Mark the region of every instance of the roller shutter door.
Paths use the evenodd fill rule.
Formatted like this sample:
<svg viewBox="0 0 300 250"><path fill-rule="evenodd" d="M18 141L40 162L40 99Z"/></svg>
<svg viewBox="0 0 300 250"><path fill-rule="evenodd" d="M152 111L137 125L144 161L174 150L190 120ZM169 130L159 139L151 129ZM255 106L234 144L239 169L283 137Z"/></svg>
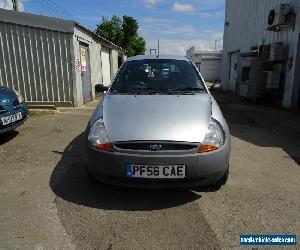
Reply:
<svg viewBox="0 0 300 250"><path fill-rule="evenodd" d="M220 72L221 60L207 59L209 60L202 60L200 67L200 71L203 77L206 81L216 81L220 80Z"/></svg>

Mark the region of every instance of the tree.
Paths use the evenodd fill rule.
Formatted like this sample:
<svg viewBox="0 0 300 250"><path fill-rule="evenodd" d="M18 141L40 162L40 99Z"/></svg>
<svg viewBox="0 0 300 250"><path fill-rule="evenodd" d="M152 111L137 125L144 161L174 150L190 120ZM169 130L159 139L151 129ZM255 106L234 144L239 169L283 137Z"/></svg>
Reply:
<svg viewBox="0 0 300 250"><path fill-rule="evenodd" d="M101 23L97 25L95 32L101 36L121 47L122 47L128 51L128 56L131 56L145 53L145 46L146 44L144 39L138 35L138 28L139 28L137 20L132 17L124 15L122 21L120 17L114 16L109 20L103 16Z"/></svg>
<svg viewBox="0 0 300 250"><path fill-rule="evenodd" d="M137 33L139 27L137 21L133 18L129 16L124 15L123 18L123 24L122 26L124 34L123 45L124 48L127 49L129 48L131 42L138 36Z"/></svg>
<svg viewBox="0 0 300 250"><path fill-rule="evenodd" d="M102 17L102 21L99 25L98 23L96 30L94 31L99 35L116 44L120 46L121 46L123 42L123 38L124 34L122 28L122 21L119 17L114 15L109 21L106 17Z"/></svg>
<svg viewBox="0 0 300 250"><path fill-rule="evenodd" d="M128 54L129 56L138 55L144 54L146 50L145 47L146 44L144 39L142 37L136 36L138 37L134 37L131 41L128 49Z"/></svg>

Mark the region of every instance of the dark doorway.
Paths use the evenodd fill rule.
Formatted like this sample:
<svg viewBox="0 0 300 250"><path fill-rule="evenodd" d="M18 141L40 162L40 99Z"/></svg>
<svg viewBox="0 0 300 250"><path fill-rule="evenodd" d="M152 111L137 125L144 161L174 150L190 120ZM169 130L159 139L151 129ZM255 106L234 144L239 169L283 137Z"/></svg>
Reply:
<svg viewBox="0 0 300 250"><path fill-rule="evenodd" d="M118 56L118 68L120 68L123 63L123 60L121 56Z"/></svg>
<svg viewBox="0 0 300 250"><path fill-rule="evenodd" d="M82 87L83 103L86 103L92 100L92 91L91 80L91 76L90 59L89 48L88 44L87 44L80 42L79 45L80 53L81 69Z"/></svg>

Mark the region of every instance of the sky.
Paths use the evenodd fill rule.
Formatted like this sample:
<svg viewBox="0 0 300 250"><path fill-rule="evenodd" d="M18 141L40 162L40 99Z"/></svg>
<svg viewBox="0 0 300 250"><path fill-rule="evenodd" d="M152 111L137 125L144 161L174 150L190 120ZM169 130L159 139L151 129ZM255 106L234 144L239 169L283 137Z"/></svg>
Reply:
<svg viewBox="0 0 300 250"><path fill-rule="evenodd" d="M222 49L222 42L224 25L225 5L225 0L88 0L84 1L76 0L20 0L20 10L37 14L59 17L66 19L75 19L91 30L95 30L96 26L101 20L102 16L110 18L114 15L122 16L125 15L131 16L138 20L139 26L139 33L146 41L147 55L150 48L157 48L157 38L160 37L160 54L169 54L184 55L186 50L195 45L198 50L214 50L215 46L215 40L217 40L217 49ZM11 0L0 0L0 8L12 9Z"/></svg>

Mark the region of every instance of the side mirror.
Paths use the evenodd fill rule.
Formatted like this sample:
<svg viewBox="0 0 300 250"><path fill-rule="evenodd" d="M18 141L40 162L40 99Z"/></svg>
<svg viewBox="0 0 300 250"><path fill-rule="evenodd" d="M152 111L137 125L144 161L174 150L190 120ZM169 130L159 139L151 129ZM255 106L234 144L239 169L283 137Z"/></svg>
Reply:
<svg viewBox="0 0 300 250"><path fill-rule="evenodd" d="M104 92L108 90L108 87L101 84L96 84L95 87L95 91L96 95L98 93Z"/></svg>
<svg viewBox="0 0 300 250"><path fill-rule="evenodd" d="M221 83L215 83L209 87L209 90L212 91L221 89L222 87Z"/></svg>

